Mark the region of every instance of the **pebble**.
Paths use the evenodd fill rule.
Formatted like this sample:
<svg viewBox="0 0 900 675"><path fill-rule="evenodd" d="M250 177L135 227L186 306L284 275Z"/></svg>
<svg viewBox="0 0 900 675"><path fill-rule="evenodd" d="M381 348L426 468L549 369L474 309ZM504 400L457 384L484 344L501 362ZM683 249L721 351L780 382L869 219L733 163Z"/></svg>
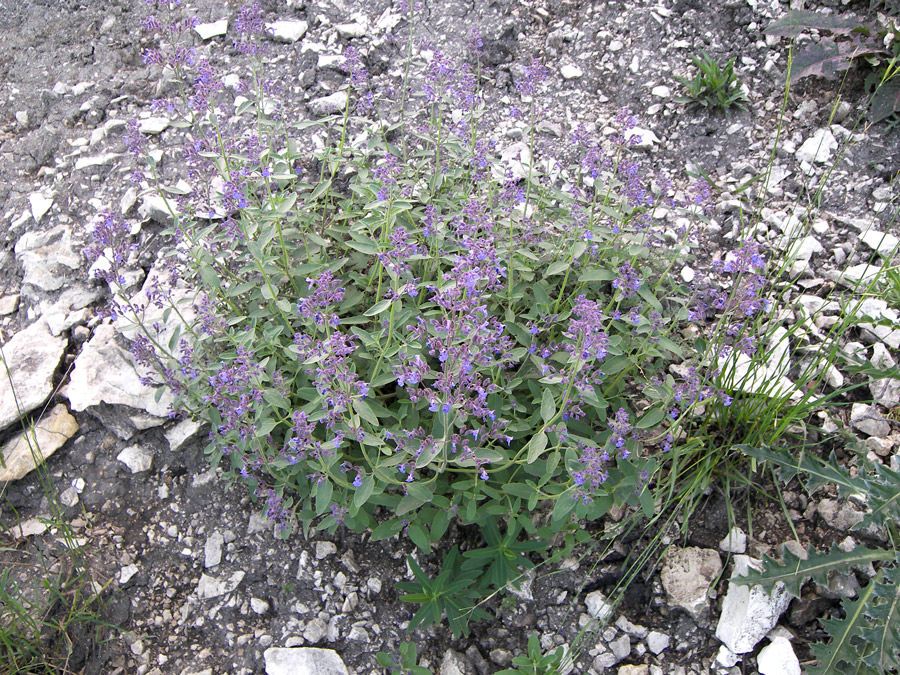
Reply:
<svg viewBox="0 0 900 675"><path fill-rule="evenodd" d="M757 665L760 675L801 675L801 669L799 661L788 639L780 637L773 637L770 643L760 651L757 657Z"/></svg>
<svg viewBox="0 0 900 675"><path fill-rule="evenodd" d="M659 85L652 88L651 93L654 96L662 98L667 98L671 96L671 91L669 87L664 85Z"/></svg>
<svg viewBox="0 0 900 675"><path fill-rule="evenodd" d="M117 456L117 460L122 462L128 467L132 474L135 474L151 470L154 456L152 452L138 445L132 445L122 450Z"/></svg>
<svg viewBox="0 0 900 675"><path fill-rule="evenodd" d="M601 621L607 621L613 614L614 608L608 603L604 594L599 591L594 591L585 596L585 602L587 606L588 613L593 617Z"/></svg>
<svg viewBox="0 0 900 675"><path fill-rule="evenodd" d="M740 527L734 526L719 544L719 548L724 552L742 554L746 551L746 545L747 537Z"/></svg>
<svg viewBox="0 0 900 675"><path fill-rule="evenodd" d="M851 415L850 420L851 426L868 436L872 436L882 438L887 437L891 431L891 426L889 422L885 420L874 406L870 406L863 403L853 403L851 410Z"/></svg>
<svg viewBox="0 0 900 675"><path fill-rule="evenodd" d="M563 78L567 80L577 79L583 76L583 71L579 68L573 65L565 65L560 68L560 73Z"/></svg>
<svg viewBox="0 0 900 675"><path fill-rule="evenodd" d="M652 631L647 636L646 641L647 647L655 654L657 655L669 648L671 640L668 635L657 631Z"/></svg>
<svg viewBox="0 0 900 675"><path fill-rule="evenodd" d="M193 28L202 40L208 40L214 37L225 35L227 33L228 25L228 19L222 19L214 22L202 23L197 25Z"/></svg>
<svg viewBox="0 0 900 675"><path fill-rule="evenodd" d="M266 24L267 30L274 40L285 43L293 43L298 41L303 38L308 29L308 22L299 20L281 20Z"/></svg>
<svg viewBox="0 0 900 675"><path fill-rule="evenodd" d="M208 537L204 547L204 567L208 569L216 566L221 563L222 551L224 544L224 536L217 530Z"/></svg>
<svg viewBox="0 0 900 675"><path fill-rule="evenodd" d="M336 553L338 549L334 543L326 541L318 541L315 546L317 560L322 560L327 557Z"/></svg>

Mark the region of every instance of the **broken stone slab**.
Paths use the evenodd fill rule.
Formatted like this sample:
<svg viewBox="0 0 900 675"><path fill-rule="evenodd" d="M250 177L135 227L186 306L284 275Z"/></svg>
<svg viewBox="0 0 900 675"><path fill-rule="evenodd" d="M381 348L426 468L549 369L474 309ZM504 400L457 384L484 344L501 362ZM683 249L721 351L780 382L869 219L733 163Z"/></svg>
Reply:
<svg viewBox="0 0 900 675"><path fill-rule="evenodd" d="M851 410L850 423L853 428L868 436L884 438L891 434L891 426L889 421L883 418L876 408L862 403L853 403Z"/></svg>
<svg viewBox="0 0 900 675"><path fill-rule="evenodd" d="M70 381L65 393L75 411L104 412L103 406L124 406L134 410L137 414L126 414L128 421L138 429L161 425L165 422L174 401L171 393L165 388L157 401L156 394L157 388L144 385L131 355L116 343L116 328L110 324L100 324L95 329L93 337L87 342L75 362Z"/></svg>
<svg viewBox="0 0 900 675"><path fill-rule="evenodd" d="M267 648L263 654L265 662L266 675L349 675L349 671L339 656L334 650L309 647L295 647L291 648Z"/></svg>
<svg viewBox="0 0 900 675"><path fill-rule="evenodd" d="M1 449L3 463L0 467L0 482L7 482L21 479L31 471L44 462L69 440L79 430L79 425L63 404L57 404L47 416L35 423L34 428L20 434L15 437Z"/></svg>
<svg viewBox="0 0 900 675"><path fill-rule="evenodd" d="M67 344L67 338L51 336L45 320L40 319L29 327L17 333L1 347L4 360L0 360L0 429L4 428L40 406L49 398L53 391L53 377Z"/></svg>
<svg viewBox="0 0 900 675"><path fill-rule="evenodd" d="M80 269L84 257L75 253L72 247L71 231L66 226L60 226L45 232L27 232L20 237L14 248L17 261L22 265L24 272L23 285L31 285L43 291L55 291L61 289L68 281L72 271Z"/></svg>
<svg viewBox="0 0 900 675"><path fill-rule="evenodd" d="M266 24L266 32L276 41L286 43L293 43L298 41L303 38L308 29L308 22L300 20L280 20Z"/></svg>
<svg viewBox="0 0 900 675"><path fill-rule="evenodd" d="M672 548L667 552L661 572L661 581L670 603L685 610L695 619L702 617L708 610L708 593L712 584L718 577L722 570L722 563L717 551L695 547L682 548L684 549Z"/></svg>
<svg viewBox="0 0 900 675"><path fill-rule="evenodd" d="M747 537L740 527L734 525L724 539L720 541L719 546L721 551L730 553L743 554L746 550Z"/></svg>
<svg viewBox="0 0 900 675"><path fill-rule="evenodd" d="M194 28L195 31L202 40L208 40L214 37L225 35L227 33L228 23L228 19L222 19L217 21L197 24Z"/></svg>
<svg viewBox="0 0 900 675"><path fill-rule="evenodd" d="M826 498L820 500L816 510L819 515L828 526L839 530L848 531L852 529L864 519L864 514L856 510L849 502Z"/></svg>
<svg viewBox="0 0 900 675"><path fill-rule="evenodd" d="M831 130L824 128L815 131L811 137L806 140L796 152L795 157L799 162L818 163L826 163L830 161L832 154L838 147L838 143L831 131Z"/></svg>
<svg viewBox="0 0 900 675"><path fill-rule="evenodd" d="M139 445L133 445L124 449L118 454L116 459L126 465L133 474L149 471L152 467L154 456L153 452L146 448Z"/></svg>
<svg viewBox="0 0 900 675"><path fill-rule="evenodd" d="M757 667L760 675L801 675L801 669L799 661L788 639L780 636L770 637L770 643L762 649L757 657Z"/></svg>
<svg viewBox="0 0 900 675"><path fill-rule="evenodd" d="M873 229L868 229L860 237L861 241L884 257L888 257L897 249L900 244L900 238L892 234L878 231Z"/></svg>
<svg viewBox="0 0 900 675"><path fill-rule="evenodd" d="M39 192L36 192L29 195L29 202L33 219L37 223L39 223L44 215L49 211L54 201L52 196L48 197Z"/></svg>
<svg viewBox="0 0 900 675"><path fill-rule="evenodd" d="M752 651L757 643L775 626L779 618L789 605L791 598L785 586L779 581L769 594L760 585L752 586L731 582L729 584L716 630L716 636L733 654L742 654ZM731 579L747 575L750 568L761 569L761 562L746 555L734 555L734 568Z"/></svg>
<svg viewBox="0 0 900 675"><path fill-rule="evenodd" d="M342 112L347 104L348 95L346 91L338 91L330 95L311 100L309 103L309 107L312 113L318 116L322 116Z"/></svg>
<svg viewBox="0 0 900 675"><path fill-rule="evenodd" d="M222 596L235 590L244 578L245 572L241 571L237 571L227 579L219 579L202 573L196 589L196 593L201 600Z"/></svg>

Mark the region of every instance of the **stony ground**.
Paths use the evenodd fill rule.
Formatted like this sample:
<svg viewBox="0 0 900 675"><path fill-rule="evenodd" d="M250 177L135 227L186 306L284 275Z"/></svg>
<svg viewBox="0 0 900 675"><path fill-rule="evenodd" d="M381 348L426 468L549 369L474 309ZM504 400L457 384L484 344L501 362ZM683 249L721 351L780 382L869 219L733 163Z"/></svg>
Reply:
<svg viewBox="0 0 900 675"><path fill-rule="evenodd" d="M135 169L120 138L128 119L151 117L149 103L156 95L155 74L142 63L141 52L151 43L138 27L147 7L138 0L0 0L0 283L0 337L26 412L38 417L41 448L57 450L46 465L101 584L110 583L107 620L122 628L110 641L79 653L72 671L89 673L263 673L267 648L316 647L334 649L350 673L379 673L373 655L412 638L433 672L486 675L505 667L535 631L545 647L572 642L581 627L605 611L604 598L616 585L625 555L643 545L641 538L625 538L607 553L581 546L559 565L539 569L520 592L489 604L495 621L476 625L468 638L452 639L446 628L405 632L411 606L399 602L393 583L408 576L407 554L433 565L403 540L374 541L348 533L278 541L240 486L227 487L204 462L204 431L190 422L167 422L164 405L141 387L113 329L97 318L106 290L90 279L81 253L96 215L108 207L122 211L148 252L166 217L127 176ZM871 231L893 230L890 178L900 169L900 135L885 128L853 129L864 97L861 73L852 72L830 127L836 84L807 79L788 96L783 130L775 147L776 124L783 94L786 44L760 31L788 8L778 0L674 1L616 3L556 0L428 1L418 35L451 55L462 54L471 28L483 34L495 135L503 147L521 140L521 125L505 113L517 96L513 84L534 56L551 66L539 141L547 152L565 159L566 136L581 122L601 128L625 105L638 114L646 165L678 174L699 167L715 180L718 204L693 267L708 266L731 246L742 223L736 187L765 170L775 149L772 173L758 215L757 238L773 246L812 202L818 204L795 295L822 296L841 282L840 271L873 261ZM726 504L712 493L684 537L672 532L669 557L634 583L607 628L582 645L573 673L706 673L723 644L715 635L736 553L763 554L798 545L779 506L755 502L751 537L745 502L733 506L743 530L727 540ZM389 37L406 29L399 7L386 1L271 0L264 3L268 20L304 22L306 28L296 41L270 43L272 70L290 111L301 117L344 82L329 57L354 44L387 80L401 67L401 50ZM752 672L762 647L779 663L788 636L800 661L811 657L807 642L823 636L816 622L859 582L851 575L829 588L812 588L801 600L771 599L781 627L745 650L743 665L731 668L727 653L718 664L723 672ZM13 551L0 551L0 564L15 569L37 549L52 555L59 533L40 524L49 507L34 471L1 487L0 515ZM674 101L681 89L673 76L689 74L690 56L703 50L723 62L734 56L749 99L746 111L712 114ZM844 541L857 513L824 493L811 501L797 488L784 496L802 546ZM899 404L897 382L876 386L880 407L856 416L855 427L874 458L888 463L898 448L898 427L878 416ZM846 336L870 357L889 364L900 349L900 331L886 328ZM4 384L0 385L0 441L8 458L18 442L20 415ZM235 3L185 0L181 9L207 23L235 17ZM226 69L242 67L227 34L196 42ZM815 186L834 160L828 139L853 142L818 197ZM174 144L174 131L147 121L145 130L160 149ZM867 3L851 2L845 9L868 13ZM471 538L474 533L451 530L448 537ZM886 306L872 311L897 320Z"/></svg>

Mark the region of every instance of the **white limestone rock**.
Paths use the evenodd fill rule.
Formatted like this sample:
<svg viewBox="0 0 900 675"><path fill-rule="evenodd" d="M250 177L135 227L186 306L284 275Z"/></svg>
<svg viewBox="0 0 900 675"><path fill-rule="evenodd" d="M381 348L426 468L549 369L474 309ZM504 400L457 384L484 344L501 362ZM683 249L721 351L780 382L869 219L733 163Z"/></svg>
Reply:
<svg viewBox="0 0 900 675"><path fill-rule="evenodd" d="M761 650L757 657L757 665L760 675L801 675L801 669L799 661L793 650L789 640L784 637L779 636L771 638L771 642Z"/></svg>
<svg viewBox="0 0 900 675"><path fill-rule="evenodd" d="M798 162L819 163L826 163L830 161L833 153L838 147L838 143L831 131L831 130L823 128L815 131L813 135L804 142L796 152L795 156Z"/></svg>
<svg viewBox="0 0 900 675"><path fill-rule="evenodd" d="M198 24L194 29L201 39L205 41L218 36L222 36L227 33L228 25L228 19L221 19L214 22L202 23Z"/></svg>
<svg viewBox="0 0 900 675"><path fill-rule="evenodd" d="M634 127L624 132L624 135L630 146L642 150L650 150L655 146L661 143L659 137L651 130L638 127ZM638 141L631 140L637 136ZM631 146L632 141L635 144Z"/></svg>
<svg viewBox="0 0 900 675"><path fill-rule="evenodd" d="M63 404L57 404L48 415L35 423L34 428L17 435L0 450L3 461L0 467L0 483L17 480L22 478L52 455L78 431L79 425Z"/></svg>
<svg viewBox="0 0 900 675"><path fill-rule="evenodd" d="M647 646L653 654L657 655L669 648L671 641L670 635L656 631L652 631L647 635L646 642Z"/></svg>
<svg viewBox="0 0 900 675"><path fill-rule="evenodd" d="M26 232L17 242L14 249L17 261L22 265L24 272L23 285L29 285L44 291L55 291L60 289L67 283L73 271L79 269L83 261L83 257L75 253L72 246L71 232L66 226L61 226L44 232Z"/></svg>
<svg viewBox="0 0 900 675"><path fill-rule="evenodd" d="M39 223L44 215L49 211L54 201L52 196L48 197L39 192L36 192L29 195L29 200L32 216L36 224Z"/></svg>
<svg viewBox="0 0 900 675"><path fill-rule="evenodd" d="M164 117L154 116L146 118L140 120L139 125L140 132L147 135L159 135L168 128L170 121Z"/></svg>
<svg viewBox="0 0 900 675"><path fill-rule="evenodd" d="M871 229L869 229L860 236L860 240L866 245L886 257L890 255L897 249L900 244L900 238L890 233L886 233Z"/></svg>
<svg viewBox="0 0 900 675"><path fill-rule="evenodd" d="M235 590L243 579L246 573L242 571L237 571L227 579L219 579L202 573L196 589L196 593L201 600L222 596Z"/></svg>
<svg viewBox="0 0 900 675"><path fill-rule="evenodd" d="M338 91L330 95L311 100L309 103L309 108L314 115L321 116L342 112L347 104L348 95L346 91Z"/></svg>
<svg viewBox="0 0 900 675"><path fill-rule="evenodd" d="M769 594L760 585L750 586L731 582L728 587L715 635L733 654L742 654L752 651L757 643L775 626L779 618L789 605L791 598L786 588L779 581ZM758 569L762 566L759 561L744 555L735 555L732 579L741 576L746 576L751 566Z"/></svg>
<svg viewBox="0 0 900 675"><path fill-rule="evenodd" d="M292 648L270 648L265 650L264 654L266 675L349 675L349 671L337 653L333 650L307 647L296 647Z"/></svg>
<svg viewBox="0 0 900 675"><path fill-rule="evenodd" d="M155 396L156 388L144 385L131 355L116 343L116 328L109 324L101 324L95 328L93 337L89 340L76 360L66 394L74 411L83 411L97 408L104 404L112 406L126 406L134 410L137 414L128 413L128 421L137 429L144 429L163 424L173 403L173 396L166 389L157 401Z"/></svg>
<svg viewBox="0 0 900 675"><path fill-rule="evenodd" d="M150 470L152 466L154 455L149 449L136 444L123 449L117 456L117 460L125 464L133 474L141 473Z"/></svg>
<svg viewBox="0 0 900 675"><path fill-rule="evenodd" d="M44 320L40 319L29 327L17 333L1 347L5 363L0 360L0 429L3 429L24 415L36 409L44 403L53 392L53 375L67 345L67 339L51 335Z"/></svg>
<svg viewBox="0 0 900 675"><path fill-rule="evenodd" d="M851 426L868 436L883 438L887 437L891 431L891 426L889 422L883 418L876 408L862 403L853 403L851 410L851 415L850 420Z"/></svg>
<svg viewBox="0 0 900 675"><path fill-rule="evenodd" d="M740 527L734 526L719 544L719 548L724 552L742 554L746 551L746 547L747 537Z"/></svg>
<svg viewBox="0 0 900 675"><path fill-rule="evenodd" d="M368 30L367 26L363 23L359 22L337 24L335 27L340 36L345 39L359 38L363 37L367 34Z"/></svg>
<svg viewBox="0 0 900 675"><path fill-rule="evenodd" d="M691 547L681 549L672 547L666 554L661 572L661 581L668 598L669 603L685 610L696 619L704 615L708 610L708 592L711 585L722 571L722 563L718 553L714 550Z"/></svg>
<svg viewBox="0 0 900 675"><path fill-rule="evenodd" d="M293 43L298 41L304 37L308 30L308 22L300 20L281 20L265 24L267 31L275 41L286 43Z"/></svg>
<svg viewBox="0 0 900 675"><path fill-rule="evenodd" d="M222 551L225 543L223 534L217 530L208 537L204 546L204 566L208 569L216 566L220 564L222 556Z"/></svg>
<svg viewBox="0 0 900 675"><path fill-rule="evenodd" d="M576 66L569 64L560 67L560 73L562 77L566 80L570 80L579 78L583 76L583 71Z"/></svg>
<svg viewBox="0 0 900 675"><path fill-rule="evenodd" d="M608 603L606 597L599 591L593 591L585 596L585 601L588 612L591 616L602 622L607 621L612 617L614 610L613 606Z"/></svg>

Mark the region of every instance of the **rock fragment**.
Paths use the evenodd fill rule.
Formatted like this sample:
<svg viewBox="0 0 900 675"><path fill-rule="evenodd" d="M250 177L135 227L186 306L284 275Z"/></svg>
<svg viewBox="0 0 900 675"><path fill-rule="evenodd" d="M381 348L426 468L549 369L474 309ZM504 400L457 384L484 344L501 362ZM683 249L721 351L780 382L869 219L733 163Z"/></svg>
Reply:
<svg viewBox="0 0 900 675"><path fill-rule="evenodd" d="M38 408L49 398L53 391L53 376L64 352L67 342L65 338L52 336L44 320L40 319L30 326L14 335L2 348L3 358L0 362L0 429L6 427L24 415Z"/></svg>
<svg viewBox="0 0 900 675"><path fill-rule="evenodd" d="M308 29L308 22L299 20L281 20L265 24L267 31L275 41L286 43L293 43L298 41L303 38Z"/></svg>
<svg viewBox="0 0 900 675"><path fill-rule="evenodd" d="M769 594L760 585L752 586L732 582L729 583L716 631L716 635L732 654L742 654L752 651L757 643L775 626L779 618L789 605L791 598L786 588L779 581ZM762 563L745 555L735 555L734 560L734 569L731 579L747 575L751 566L759 568Z"/></svg>
<svg viewBox="0 0 900 675"><path fill-rule="evenodd" d="M717 551L692 547L682 549L671 548L666 556L661 572L661 581L670 603L685 610L695 619L701 617L708 609L708 592L711 585L722 571L722 564Z"/></svg>
<svg viewBox="0 0 900 675"><path fill-rule="evenodd" d="M57 404L49 414L35 424L34 428L20 434L15 437L1 449L3 464L0 468L0 483L22 478L52 455L79 430L79 425L63 404Z"/></svg>
<svg viewBox="0 0 900 675"><path fill-rule="evenodd" d="M208 40L214 37L225 35L227 33L228 25L228 19L221 19L214 22L202 23L195 26L194 29L202 40Z"/></svg>
<svg viewBox="0 0 900 675"><path fill-rule="evenodd" d="M349 675L349 670L335 651L327 649L304 647L292 648L270 648L265 650L264 655L266 671L266 675Z"/></svg>

